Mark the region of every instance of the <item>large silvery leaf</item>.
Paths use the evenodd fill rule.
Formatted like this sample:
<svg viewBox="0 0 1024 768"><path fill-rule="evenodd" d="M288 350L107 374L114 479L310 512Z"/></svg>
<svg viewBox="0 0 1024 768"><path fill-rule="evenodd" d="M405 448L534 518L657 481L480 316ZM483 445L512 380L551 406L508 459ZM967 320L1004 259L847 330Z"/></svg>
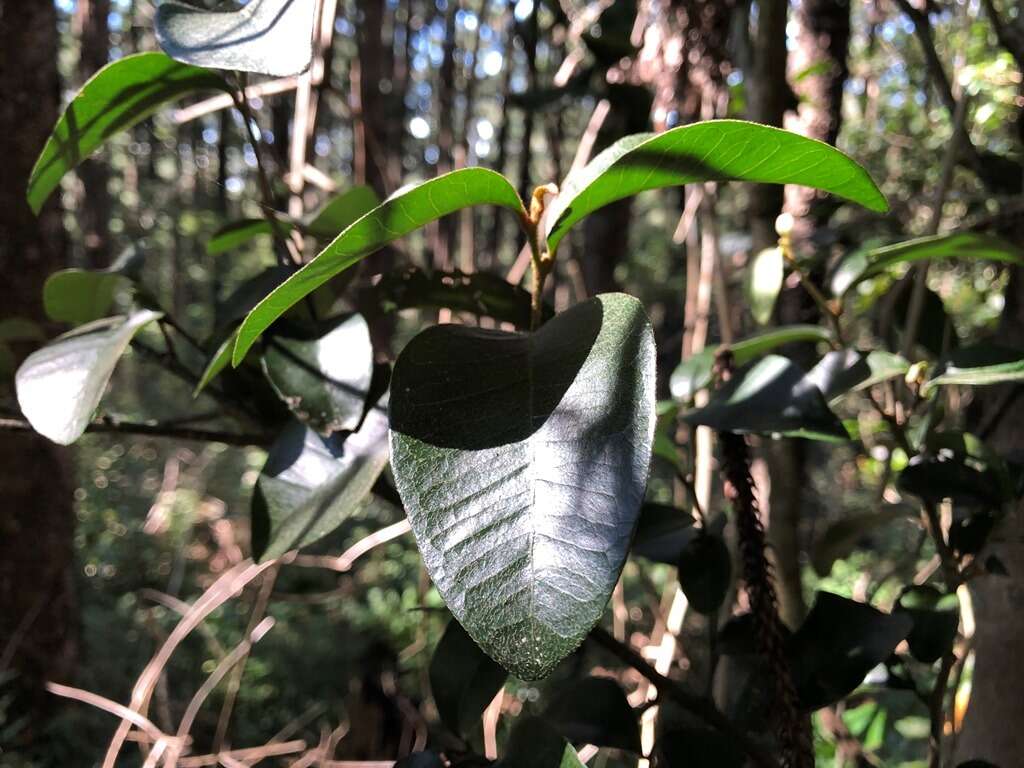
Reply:
<svg viewBox="0 0 1024 768"><path fill-rule="evenodd" d="M715 430L744 433L777 434L830 441L848 440L848 434L838 417L830 410L821 391L795 363L779 355L768 355L753 365L735 372L732 378L713 394L706 406L684 413L681 418L689 423L707 426Z"/></svg>
<svg viewBox="0 0 1024 768"><path fill-rule="evenodd" d="M876 211L886 211L889 205L864 168L834 147L777 128L734 120L716 120L674 128L661 134L638 134L624 138L601 153L586 166L567 178L547 215L547 240L549 249L554 252L562 238L576 222L607 204L643 191L704 181L742 181L801 185L832 193Z"/></svg>
<svg viewBox="0 0 1024 768"><path fill-rule="evenodd" d="M532 335L450 325L430 328L413 339L398 358L392 381L390 442L394 475L428 571L453 614L484 651L523 680L541 678L576 647L599 619L625 560L645 490L655 423L653 332L638 300L622 294L606 294L587 301L554 318Z"/></svg>
<svg viewBox="0 0 1024 768"><path fill-rule="evenodd" d="M84 433L101 399L107 383L119 359L141 327L161 317L160 313L144 310L127 317L114 317L90 323L62 336L30 355L19 368L16 377L17 396L20 408L35 430L56 443L69 445Z"/></svg>
<svg viewBox="0 0 1024 768"><path fill-rule="evenodd" d="M251 0L239 9L208 11L174 0L166 0L158 7L155 21L157 40L165 52L175 59L189 64L218 69L243 71L278 76L296 75L306 70L311 64L314 17L317 4L315 0Z"/></svg>
<svg viewBox="0 0 1024 768"><path fill-rule="evenodd" d="M216 73L176 62L161 53L142 53L123 58L104 67L91 78L75 96L59 120L32 170L27 193L29 205L37 213L65 174L87 158L111 136L133 126L152 114L165 104L188 94L211 89L229 90L227 83Z"/></svg>
<svg viewBox="0 0 1024 768"><path fill-rule="evenodd" d="M295 421L286 427L272 447L257 483L253 499L253 554L262 559L274 558L317 541L332 532L347 519L362 509L368 498L373 485L387 464L387 421L382 405L378 404L367 415L360 429L343 439L339 436L325 439Z"/></svg>
<svg viewBox="0 0 1024 768"><path fill-rule="evenodd" d="M233 355L233 364L238 365L257 338L279 317L293 305L341 272L389 243L414 231L432 221L466 207L487 204L500 205L524 215L522 204L514 187L500 174L481 168L468 168L458 170L396 192L384 202L355 221L311 261L268 295L250 312L241 326Z"/></svg>
<svg viewBox="0 0 1024 768"><path fill-rule="evenodd" d="M262 359L263 370L271 385L295 416L324 437L339 431L354 429L360 422L370 387L373 370L373 352L368 326L361 315L355 314L346 319L321 338L308 340L275 336L270 339Z"/></svg>

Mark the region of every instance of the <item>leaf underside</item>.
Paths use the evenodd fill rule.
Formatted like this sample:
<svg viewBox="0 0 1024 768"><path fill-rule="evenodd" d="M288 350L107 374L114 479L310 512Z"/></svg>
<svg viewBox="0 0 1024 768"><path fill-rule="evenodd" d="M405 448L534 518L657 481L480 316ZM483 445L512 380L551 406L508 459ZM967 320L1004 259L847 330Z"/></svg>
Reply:
<svg viewBox="0 0 1024 768"><path fill-rule="evenodd" d="M483 650L521 679L542 678L580 643L600 617L626 557L646 485L655 422L653 334L639 301L631 297L610 293L579 304L530 335L455 326L435 326L416 337L398 358L392 382L391 448L396 480L427 568L449 608Z"/></svg>

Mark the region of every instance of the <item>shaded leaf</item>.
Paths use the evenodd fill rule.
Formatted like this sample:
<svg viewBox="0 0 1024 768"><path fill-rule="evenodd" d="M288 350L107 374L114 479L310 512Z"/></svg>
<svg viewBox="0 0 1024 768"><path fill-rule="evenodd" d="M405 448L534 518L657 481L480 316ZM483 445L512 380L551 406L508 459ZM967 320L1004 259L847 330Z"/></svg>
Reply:
<svg viewBox="0 0 1024 768"><path fill-rule="evenodd" d="M275 334L268 342L262 358L263 371L277 394L297 418L325 437L339 431L355 429L361 420L373 373L373 350L368 326L361 315L355 314L346 319L320 338L311 340L290 338Z"/></svg>
<svg viewBox="0 0 1024 768"><path fill-rule="evenodd" d="M831 291L836 296L842 296L859 282L882 273L895 265L924 260L939 260L956 258L1024 264L1024 253L1014 245L994 235L971 232L924 237L868 250L854 252L841 262L830 280Z"/></svg>
<svg viewBox="0 0 1024 768"><path fill-rule="evenodd" d="M640 513L631 553L653 561L675 566L679 563L679 558L685 547L697 533L692 516L685 510L669 505L645 502L641 507Z"/></svg>
<svg viewBox="0 0 1024 768"><path fill-rule="evenodd" d="M959 457L940 452L936 455L915 455L900 473L897 484L901 491L913 494L932 504L937 504L948 497L955 505L976 506L987 508L997 508L1003 503L1003 487L997 472L989 467L980 467L968 463Z"/></svg>
<svg viewBox="0 0 1024 768"><path fill-rule="evenodd" d="M718 610L725 598L731 582L732 568L731 556L728 547L720 537L702 531L692 538L684 548L677 562L677 572L680 585L692 608L703 615L711 614Z"/></svg>
<svg viewBox="0 0 1024 768"><path fill-rule="evenodd" d="M914 623L907 639L912 656L919 661L929 664L933 663L949 651L956 637L959 624L959 603L956 594L944 594L934 587L927 585L912 585L903 590L892 613L907 615Z"/></svg>
<svg viewBox="0 0 1024 768"><path fill-rule="evenodd" d="M288 425L272 446L257 483L252 502L254 556L261 560L276 558L291 550L309 545L329 534L364 507L374 484L387 464L386 421L381 404L368 411L360 430L343 438L339 435L325 439L296 421Z"/></svg>
<svg viewBox="0 0 1024 768"><path fill-rule="evenodd" d="M137 124L167 103L192 93L210 90L230 90L226 82L216 73L176 62L161 53L142 53L125 57L102 68L81 88L63 113L35 164L30 177L27 195L32 210L37 213L65 174L86 159L110 137Z"/></svg>
<svg viewBox="0 0 1024 768"><path fill-rule="evenodd" d="M566 178L547 215L547 239L549 251L554 252L567 231L582 218L610 203L643 191L704 181L744 181L802 185L832 193L877 211L887 211L887 203L866 171L854 161L833 147L777 128L734 120L715 120L674 128L660 134L637 134L623 138L602 152L587 165Z"/></svg>
<svg viewBox="0 0 1024 768"><path fill-rule="evenodd" d="M415 267L407 267L384 276L374 289L377 302L386 312L414 308L446 309L470 313L512 323L523 330L530 326L531 298L529 292L497 275L486 273L467 274L457 271L451 272L437 271L429 273ZM544 307L543 319L550 319L554 314L549 305Z"/></svg>
<svg viewBox="0 0 1024 768"><path fill-rule="evenodd" d="M353 223L317 256L261 301L243 322L233 356L233 363L237 365L258 337L281 315L297 302L336 275L382 247L430 222L468 206L488 204L500 205L523 215L522 204L515 190L507 180L499 174L483 168L468 168L454 171L397 192L380 205Z"/></svg>
<svg viewBox="0 0 1024 768"><path fill-rule="evenodd" d="M777 298L781 290L784 276L784 257L781 247L772 247L761 251L753 257L745 272L744 290L746 299L755 322L759 325L766 325L771 318Z"/></svg>
<svg viewBox="0 0 1024 768"><path fill-rule="evenodd" d="M142 259L142 252L130 246L108 267L100 270L66 269L55 272L48 277L43 286L43 305L47 316L54 321L80 324L108 317L117 290L127 285L137 276Z"/></svg>
<svg viewBox="0 0 1024 768"><path fill-rule="evenodd" d="M312 40L316 3L309 0L252 0L237 10L206 10L174 0L164 0L157 9L155 24L157 40L163 50L173 58L186 63L210 68L258 73L282 77L301 73L309 68L312 58Z"/></svg>
<svg viewBox="0 0 1024 768"><path fill-rule="evenodd" d="M160 313L144 310L126 317L120 316L89 323L61 336L32 354L23 362L16 374L17 399L22 412L35 430L54 442L64 445L70 445L83 434L91 420L117 363L140 328L161 317Z"/></svg>
<svg viewBox="0 0 1024 768"><path fill-rule="evenodd" d="M206 247L207 254L212 256L221 254L239 247L261 235L273 236L275 227L265 218L245 218L230 222L216 230L207 242ZM295 224L281 216L278 216L278 226L282 234L290 234Z"/></svg>
<svg viewBox="0 0 1024 768"><path fill-rule="evenodd" d="M735 366L743 366L771 350L783 345L792 343L830 341L832 337L829 331L823 327L811 325L791 325L763 332L734 343L728 347L732 355ZM711 384L713 365L717 354L725 345L710 347L681 362L672 374L670 380L670 390L673 397L682 402L690 402L696 393Z"/></svg>
<svg viewBox="0 0 1024 768"><path fill-rule="evenodd" d="M924 387L925 391L940 385L968 385L977 386L1024 380L1024 352L994 345L983 344L954 350L942 359L936 367L935 371Z"/></svg>
<svg viewBox="0 0 1024 768"><path fill-rule="evenodd" d="M908 507L897 505L883 505L879 510L846 516L828 526L816 540L811 551L811 562L817 574L823 578L830 573L835 562L849 555L859 543L878 529L894 521L910 516L913 512Z"/></svg>
<svg viewBox="0 0 1024 768"><path fill-rule="evenodd" d="M575 749L548 724L536 717L518 717L509 738L504 757L496 764L496 768L584 768L579 760Z"/></svg>
<svg viewBox="0 0 1024 768"><path fill-rule="evenodd" d="M589 677L568 684L561 688L544 713L544 720L571 742L626 750L639 754L641 749L639 720L636 713L629 704L621 687L613 680L606 678Z"/></svg>
<svg viewBox="0 0 1024 768"><path fill-rule="evenodd" d="M686 412L681 417L689 423L708 426L715 430L743 433L778 434L830 441L843 441L849 437L842 423L828 407L820 390L806 379L806 375L795 363L784 357L769 355L749 367L736 371L730 381L713 393L706 406Z"/></svg>
<svg viewBox="0 0 1024 768"><path fill-rule="evenodd" d="M873 350L867 353L849 349L829 351L808 373L807 379L821 390L826 399L831 402L849 392L862 390L892 378L905 375L909 368L909 364L902 356L882 350Z"/></svg>
<svg viewBox="0 0 1024 768"><path fill-rule="evenodd" d="M746 757L743 751L735 741L727 736L716 731L694 727L687 728L674 728L660 737L655 748L662 758L657 762L658 768L743 768L746 764Z"/></svg>
<svg viewBox="0 0 1024 768"><path fill-rule="evenodd" d="M456 619L451 619L432 656L429 669L430 685L434 700L442 720L455 734L467 734L505 683L508 673L481 650L465 631Z"/></svg>
<svg viewBox="0 0 1024 768"><path fill-rule="evenodd" d="M819 592L813 607L792 640L791 661L794 680L803 706L811 711L842 699L860 685L870 670L887 659L899 644L911 632L912 620L904 615L882 613L870 606L826 592Z"/></svg>
<svg viewBox="0 0 1024 768"><path fill-rule="evenodd" d="M639 301L623 294L607 294L588 300L555 317L532 335L450 325L431 327L413 339L398 358L392 379L391 444L394 474L428 572L455 616L487 654L524 680L541 678L576 647L599 619L624 562L645 490L655 423L653 333Z"/></svg>

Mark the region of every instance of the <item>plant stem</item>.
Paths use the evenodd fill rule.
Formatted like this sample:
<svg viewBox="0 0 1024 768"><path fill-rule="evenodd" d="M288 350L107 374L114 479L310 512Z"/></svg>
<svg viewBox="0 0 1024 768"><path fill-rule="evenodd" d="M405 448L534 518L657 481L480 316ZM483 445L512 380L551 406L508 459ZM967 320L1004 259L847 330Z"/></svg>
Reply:
<svg viewBox="0 0 1024 768"><path fill-rule="evenodd" d="M88 426L86 432L95 433L135 435L184 440L192 440L204 442L216 442L238 446L268 446L274 438L268 434L251 434L182 427L158 423L143 423L122 421L110 416L96 420ZM0 431L13 432L35 432L28 421L22 418L5 418L0 418Z"/></svg>
<svg viewBox="0 0 1024 768"><path fill-rule="evenodd" d="M531 284L531 319L530 328L533 332L540 326L543 306L542 297L545 282L553 267L555 254L546 250L541 238L541 222L544 212L546 195L557 194L557 187L553 184L547 184L535 188L531 196L529 209L523 217L523 224L526 231L531 254L532 279Z"/></svg>

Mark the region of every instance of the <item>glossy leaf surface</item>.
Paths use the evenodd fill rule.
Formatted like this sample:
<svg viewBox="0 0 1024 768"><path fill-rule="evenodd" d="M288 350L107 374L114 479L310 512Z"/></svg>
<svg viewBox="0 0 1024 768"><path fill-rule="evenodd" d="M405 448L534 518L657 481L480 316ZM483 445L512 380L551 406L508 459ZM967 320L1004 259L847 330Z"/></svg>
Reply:
<svg viewBox="0 0 1024 768"><path fill-rule="evenodd" d="M85 325L56 339L29 356L20 367L16 375L16 387L19 406L35 430L54 442L64 445L70 445L83 434L91 420L117 363L137 331L145 325L161 317L160 313L144 310L127 317L109 318Z"/></svg>
<svg viewBox="0 0 1024 768"><path fill-rule="evenodd" d="M378 405L369 411L359 430L342 439L338 436L325 439L296 421L288 425L271 448L257 483L253 498L253 551L259 559L271 559L321 539L363 508L374 484L387 463L387 425L382 405Z"/></svg>
<svg viewBox="0 0 1024 768"><path fill-rule="evenodd" d="M165 52L175 59L192 65L225 70L233 70L279 76L296 75L306 70L311 64L314 19L317 3L312 0L252 0L237 10L206 10L175 0L164 0L157 9L155 21L157 40Z"/></svg>
<svg viewBox="0 0 1024 768"><path fill-rule="evenodd" d="M373 352L368 325L361 315L354 314L320 338L308 340L275 335L268 342L262 358L262 367L273 388L297 418L325 437L339 431L355 429L361 420L369 390L373 371Z"/></svg>
<svg viewBox="0 0 1024 768"><path fill-rule="evenodd" d="M866 171L854 161L833 147L777 128L735 120L715 120L674 128L660 134L637 134L621 139L565 180L547 215L547 238L549 250L554 251L568 230L579 220L610 203L643 191L704 181L742 181L802 185L832 193L877 211L888 210L886 201Z"/></svg>
<svg viewBox="0 0 1024 768"><path fill-rule="evenodd" d="M534 335L449 325L431 328L418 335L399 356L392 381L391 446L395 478L427 569L450 609L478 644L506 669L525 680L543 677L581 642L600 617L626 557L646 485L655 422L653 334L639 301L621 294L605 294L582 303L549 321Z"/></svg>
<svg viewBox="0 0 1024 768"><path fill-rule="evenodd" d="M783 284L784 270L784 256L781 248L773 247L762 250L751 259L744 276L745 297L754 320L760 326L766 325L770 319Z"/></svg>
<svg viewBox="0 0 1024 768"><path fill-rule="evenodd" d="M482 168L467 168L449 173L396 193L383 203L353 223L317 256L261 301L252 311L242 324L233 357L236 366L258 337L279 317L297 302L333 277L378 249L434 220L471 205L495 204L522 213L522 205L515 190L507 180L499 174Z"/></svg>
<svg viewBox="0 0 1024 768"><path fill-rule="evenodd" d="M1009 348L990 345L980 345L958 349L952 352L940 361L933 376L926 382L926 390L939 385L971 385L975 386L988 385L1024 380L1024 352Z"/></svg>
<svg viewBox="0 0 1024 768"><path fill-rule="evenodd" d="M63 113L32 170L27 193L30 206L37 213L65 174L86 159L110 137L137 124L167 103L192 93L211 90L229 90L227 83L216 73L176 62L162 53L142 53L125 57L103 67L79 91Z"/></svg>
<svg viewBox="0 0 1024 768"><path fill-rule="evenodd" d="M817 386L828 401L832 401L851 391L858 391L895 377L902 376L909 370L909 363L902 356L882 350L873 350L866 353L850 349L829 351L808 373L807 380Z"/></svg>

